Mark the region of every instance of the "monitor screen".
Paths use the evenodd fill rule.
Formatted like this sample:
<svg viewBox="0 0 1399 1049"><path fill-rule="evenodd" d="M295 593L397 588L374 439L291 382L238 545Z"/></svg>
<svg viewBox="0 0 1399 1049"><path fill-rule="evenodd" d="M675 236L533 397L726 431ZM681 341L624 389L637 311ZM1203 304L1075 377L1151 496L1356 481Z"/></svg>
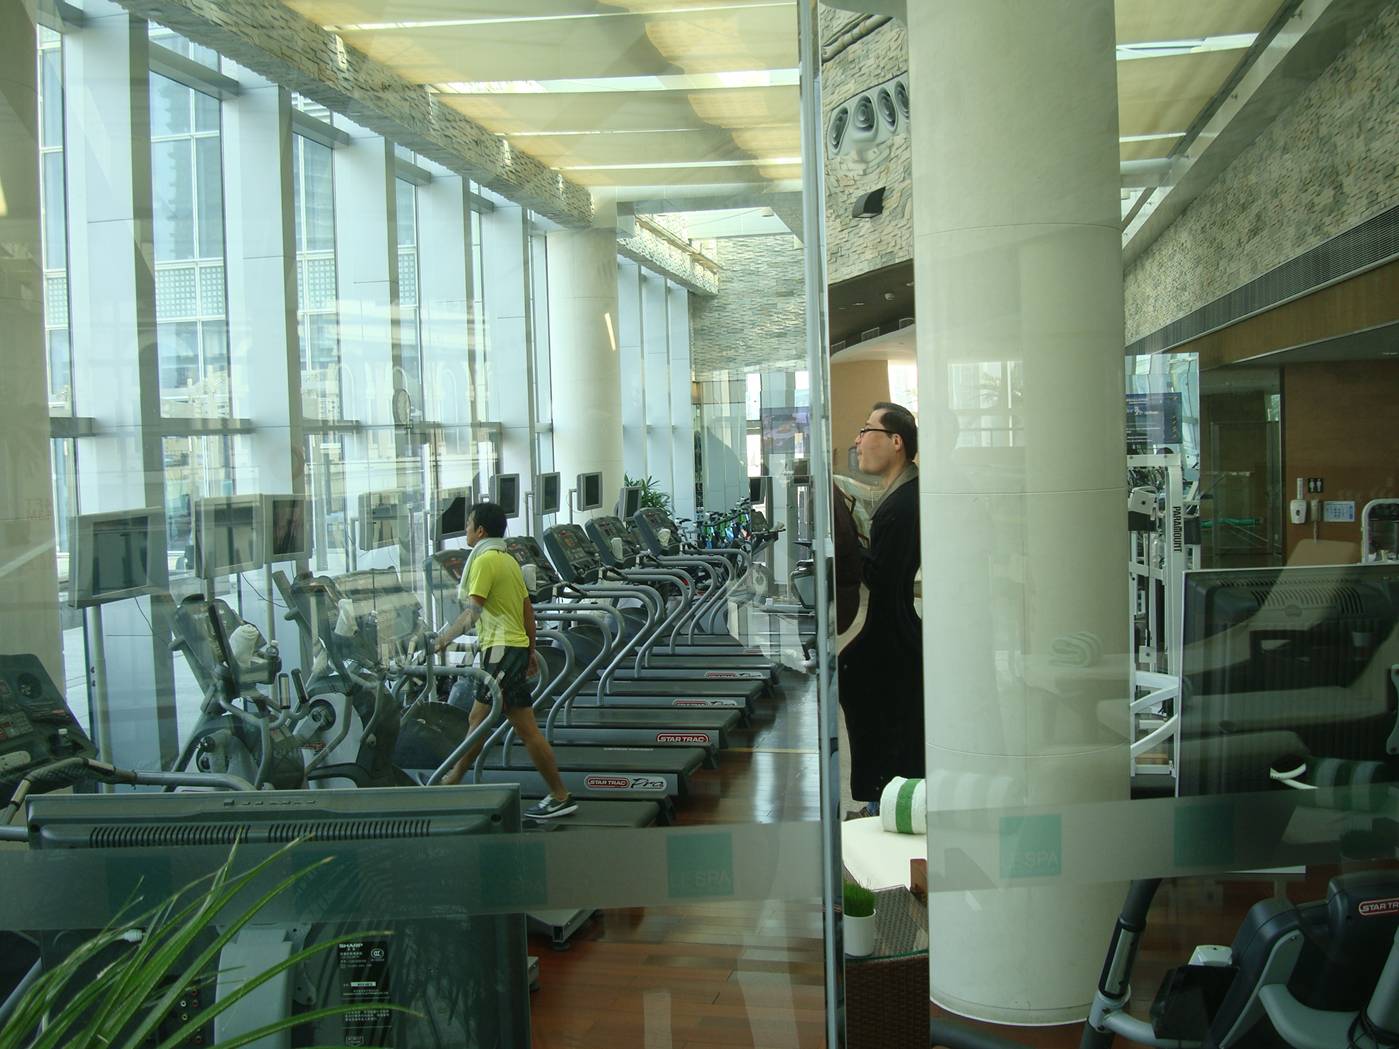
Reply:
<svg viewBox="0 0 1399 1049"><path fill-rule="evenodd" d="M578 498L577 509L581 511L599 509L602 504L602 474L598 472L577 475L577 492Z"/></svg>
<svg viewBox="0 0 1399 1049"><path fill-rule="evenodd" d="M406 534L406 510L401 493L395 491L363 492L359 498L360 549L370 550L399 545L401 537Z"/></svg>
<svg viewBox="0 0 1399 1049"><path fill-rule="evenodd" d="M1185 573L1178 791L1182 796L1276 790L1273 773L1308 766L1303 783L1326 786L1327 769L1346 769L1355 782L1399 780L1399 713L1389 669L1399 662L1399 566L1343 566L1208 570Z"/></svg>
<svg viewBox="0 0 1399 1049"><path fill-rule="evenodd" d="M206 578L253 570L266 564L263 552L263 497L258 495L205 498L195 504L196 538L196 558L201 576Z"/></svg>
<svg viewBox="0 0 1399 1049"><path fill-rule="evenodd" d="M557 514L561 506L561 476L558 472L545 473L539 477L540 507L541 515Z"/></svg>
<svg viewBox="0 0 1399 1049"><path fill-rule="evenodd" d="M291 494L270 494L266 497L265 518L268 529L266 544L269 561L274 562L295 560L309 555L311 549L307 524L307 503L303 496Z"/></svg>
<svg viewBox="0 0 1399 1049"><path fill-rule="evenodd" d="M518 474L495 475L491 483L491 491L494 502L501 506L507 519L518 517L519 511L519 499L520 491Z"/></svg>
<svg viewBox="0 0 1399 1049"><path fill-rule="evenodd" d="M438 539L442 540L464 536L466 528L466 516L472 502L470 487L457 487L440 490L437 497L438 515Z"/></svg>
<svg viewBox="0 0 1399 1049"><path fill-rule="evenodd" d="M88 607L152 592L157 588L152 569L158 569L160 535L164 532L164 519L159 510L150 508L79 516L72 524L73 545L70 602L77 607Z"/></svg>
<svg viewBox="0 0 1399 1049"><path fill-rule="evenodd" d="M754 504L766 503L767 499L770 481L770 476L749 476L749 501Z"/></svg>
<svg viewBox="0 0 1399 1049"><path fill-rule="evenodd" d="M642 486L627 486L622 489L621 496L621 515L624 520L628 520L641 510Z"/></svg>

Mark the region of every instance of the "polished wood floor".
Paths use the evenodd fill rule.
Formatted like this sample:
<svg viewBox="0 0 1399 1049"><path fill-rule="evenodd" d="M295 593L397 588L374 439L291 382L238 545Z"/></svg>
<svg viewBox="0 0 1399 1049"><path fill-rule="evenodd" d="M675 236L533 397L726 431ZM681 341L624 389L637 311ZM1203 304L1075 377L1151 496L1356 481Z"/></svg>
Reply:
<svg viewBox="0 0 1399 1049"><path fill-rule="evenodd" d="M749 901L601 912L562 952L551 951L547 938L533 937L530 949L541 961L541 989L532 996L533 1046L537 1049L810 1049L826 1045L820 901L807 903ZM811 677L786 671L777 695L760 701L752 723L721 756L719 768L699 770L676 816L679 825L819 820L816 685Z"/></svg>
<svg viewBox="0 0 1399 1049"><path fill-rule="evenodd" d="M811 1049L826 1045L820 903L807 903L751 901L601 912L562 953L553 951L543 936L531 940L531 952L541 960L541 989L532 996L533 1046L544 1049ZM721 756L720 768L698 772L691 797L676 812L679 824L814 820L820 817L815 682L797 673L788 673L779 697L763 700L752 727ZM1145 1018L1164 972L1184 962L1197 943L1228 943L1250 905L1276 893L1297 902L1322 898L1335 868L1317 868L1303 876L1199 878L1166 883L1158 894L1134 979L1133 1015ZM1080 1025L1034 1029L978 1025L1034 1049L1071 1049L1079 1045ZM1103 929L1104 950L1110 930Z"/></svg>

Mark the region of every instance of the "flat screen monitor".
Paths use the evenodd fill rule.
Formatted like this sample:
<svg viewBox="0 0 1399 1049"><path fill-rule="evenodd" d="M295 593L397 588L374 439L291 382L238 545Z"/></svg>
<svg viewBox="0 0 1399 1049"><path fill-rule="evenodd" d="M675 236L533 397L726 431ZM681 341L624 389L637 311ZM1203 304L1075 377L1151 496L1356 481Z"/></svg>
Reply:
<svg viewBox="0 0 1399 1049"><path fill-rule="evenodd" d="M293 494L265 494L264 518L267 526L265 546L268 561L272 563L297 560L309 556L311 548L308 524L308 505L304 496Z"/></svg>
<svg viewBox="0 0 1399 1049"><path fill-rule="evenodd" d="M1399 710L1389 669L1399 661L1396 607L1399 602L1399 564L1187 571L1184 582L1181 722L1178 790L1181 796L1277 790L1270 770L1284 772L1307 765L1302 782L1323 787L1332 775L1370 783L1399 778Z"/></svg>
<svg viewBox="0 0 1399 1049"><path fill-rule="evenodd" d="M158 560L163 549L164 515L159 509L147 508L77 516L72 525L73 547L71 561L70 603L77 607L88 607L154 592L161 577Z"/></svg>
<svg viewBox="0 0 1399 1049"><path fill-rule="evenodd" d="M557 514L561 507L561 475L556 472L541 474L538 479L540 496L540 515L548 515Z"/></svg>
<svg viewBox="0 0 1399 1049"><path fill-rule="evenodd" d="M473 500L470 487L455 487L440 490L437 496L438 518L438 540L463 537L466 531L466 517Z"/></svg>
<svg viewBox="0 0 1399 1049"><path fill-rule="evenodd" d="M770 484L770 477L766 475L749 477L749 501L755 505L766 503Z"/></svg>
<svg viewBox="0 0 1399 1049"><path fill-rule="evenodd" d="M621 511L620 515L624 521L629 520L641 509L643 488L639 486L627 486L622 488L620 503Z"/></svg>
<svg viewBox="0 0 1399 1049"><path fill-rule="evenodd" d="M264 500L262 495L237 495L205 498L196 502L194 511L196 558L200 575L206 578L253 570L264 566Z"/></svg>
<svg viewBox="0 0 1399 1049"><path fill-rule="evenodd" d="M515 518L519 515L520 490L518 474L494 475L491 481L490 489L492 501L501 506L507 519Z"/></svg>
<svg viewBox="0 0 1399 1049"><path fill-rule="evenodd" d="M191 952L213 946L203 990L210 1006L230 993L225 974L266 969L270 942L298 950L344 938L342 946L309 954L295 967L296 980L279 988L274 981L255 1010L229 1009L181 1044L228 1042L282 1015L301 1016L296 1044L377 1045L419 1049L457 1049L469 1045L514 1046L528 1044L527 938L523 913L465 914L458 874L470 857L501 877L527 877L510 845L520 840L521 818L518 790L499 786L401 787L278 791L272 804L266 792L147 792L33 797L29 804L29 847L32 851L101 849L115 845L159 858L154 883L187 884L212 873L229 855L222 842L239 841L238 872L290 840L307 839L250 885L250 899L268 892L289 871L320 867L251 918L246 935L220 946L212 928L191 944ZM58 964L88 937L75 934L115 924L124 901L144 899L151 905L150 864L101 861L95 856L88 863L107 874L107 889L72 911L73 932L40 935L46 970ZM404 870L404 851L432 858ZM293 1045L285 1036L260 1039L255 1044ZM396 899L378 889L387 883L399 890ZM110 952L89 965L107 964Z"/></svg>
<svg viewBox="0 0 1399 1049"><path fill-rule="evenodd" d="M402 539L407 533L407 508L402 493L397 491L362 492L359 497L359 507L360 549L371 550L399 545Z"/></svg>
<svg viewBox="0 0 1399 1049"><path fill-rule="evenodd" d="M601 472L579 474L577 480L577 509L581 511L595 510L602 506L602 476Z"/></svg>

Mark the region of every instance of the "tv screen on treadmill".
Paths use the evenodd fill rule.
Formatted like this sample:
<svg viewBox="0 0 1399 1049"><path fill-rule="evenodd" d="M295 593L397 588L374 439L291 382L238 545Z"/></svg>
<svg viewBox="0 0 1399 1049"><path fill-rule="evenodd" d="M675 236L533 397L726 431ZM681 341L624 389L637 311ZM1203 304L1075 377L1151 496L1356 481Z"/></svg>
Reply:
<svg viewBox="0 0 1399 1049"><path fill-rule="evenodd" d="M546 473L540 479L541 484L540 513L544 515L555 514L559 512L561 503L561 481L559 473Z"/></svg>
<svg viewBox="0 0 1399 1049"><path fill-rule="evenodd" d="M602 473L588 473L579 475L578 481L579 499L579 510L590 510L599 508L602 503Z"/></svg>
<svg viewBox="0 0 1399 1049"><path fill-rule="evenodd" d="M507 518L513 518L518 516L519 508L519 480L518 475L498 475L495 479L495 488L496 500L504 511Z"/></svg>

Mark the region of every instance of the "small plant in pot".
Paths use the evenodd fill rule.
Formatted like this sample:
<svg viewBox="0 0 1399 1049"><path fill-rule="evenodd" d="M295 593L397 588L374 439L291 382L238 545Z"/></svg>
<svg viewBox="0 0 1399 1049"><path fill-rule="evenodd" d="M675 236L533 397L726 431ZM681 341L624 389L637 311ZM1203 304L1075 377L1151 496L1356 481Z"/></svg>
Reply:
<svg viewBox="0 0 1399 1049"><path fill-rule="evenodd" d="M853 957L863 957L873 953L875 938L875 893L853 882L845 882L843 890L843 919L844 949L846 954Z"/></svg>

